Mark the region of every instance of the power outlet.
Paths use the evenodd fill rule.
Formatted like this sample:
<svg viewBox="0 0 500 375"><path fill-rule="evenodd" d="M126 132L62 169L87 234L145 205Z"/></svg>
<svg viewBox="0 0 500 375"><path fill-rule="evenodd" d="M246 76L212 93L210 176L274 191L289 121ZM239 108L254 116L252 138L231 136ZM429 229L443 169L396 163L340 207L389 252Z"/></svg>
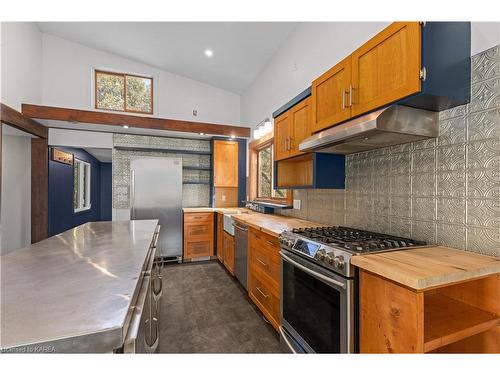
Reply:
<svg viewBox="0 0 500 375"><path fill-rule="evenodd" d="M293 209L295 209L300 210L301 208L301 200L295 199L293 201Z"/></svg>
<svg viewBox="0 0 500 375"><path fill-rule="evenodd" d="M221 199L224 203L226 200L226 195L222 195Z"/></svg>

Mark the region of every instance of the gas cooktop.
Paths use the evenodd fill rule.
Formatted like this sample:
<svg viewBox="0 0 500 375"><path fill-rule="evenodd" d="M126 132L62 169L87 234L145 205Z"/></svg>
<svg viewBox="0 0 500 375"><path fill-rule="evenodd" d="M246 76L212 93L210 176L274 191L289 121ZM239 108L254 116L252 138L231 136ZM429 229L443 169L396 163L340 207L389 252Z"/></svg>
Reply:
<svg viewBox="0 0 500 375"><path fill-rule="evenodd" d="M323 244L342 248L346 250L357 254L394 249L418 246L422 246L426 244L425 242L378 233L351 228L338 226L332 226L328 227L298 228L292 230L292 233L298 234L302 236Z"/></svg>
<svg viewBox="0 0 500 375"><path fill-rule="evenodd" d="M425 242L406 238L339 226L332 226L328 227L297 228L290 231L286 231L280 234L280 241L282 250L289 251L297 254L345 276L350 277L353 275L350 264L350 258L355 255L380 252L399 250L416 247L426 246Z"/></svg>

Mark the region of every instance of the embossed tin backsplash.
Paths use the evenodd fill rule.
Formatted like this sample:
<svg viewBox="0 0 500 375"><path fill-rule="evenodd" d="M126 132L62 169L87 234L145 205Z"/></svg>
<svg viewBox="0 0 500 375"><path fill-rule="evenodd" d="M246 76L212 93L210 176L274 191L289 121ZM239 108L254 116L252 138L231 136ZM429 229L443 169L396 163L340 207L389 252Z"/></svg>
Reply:
<svg viewBox="0 0 500 375"><path fill-rule="evenodd" d="M280 210L283 214L335 225L344 225L396 235L406 236L433 243L500 257L500 45L472 57L471 103L440 113L440 134L439 138L346 156L346 190L294 190L294 198L303 200L301 210Z"/></svg>
<svg viewBox="0 0 500 375"><path fill-rule="evenodd" d="M124 134L115 134L113 138L114 147L121 146L121 147L159 149L155 151L127 150L113 148L112 160L113 164L113 208L118 209L129 209L130 164L130 158L140 156L151 156L178 157L182 158L184 167L197 167L208 168L211 166L210 155L171 153L162 152L161 149L168 149L188 151L210 152L210 142L207 140L198 140L174 138L145 136ZM183 207L198 207L209 206L210 200L210 170L183 169ZM188 184L188 182L193 182L193 184Z"/></svg>

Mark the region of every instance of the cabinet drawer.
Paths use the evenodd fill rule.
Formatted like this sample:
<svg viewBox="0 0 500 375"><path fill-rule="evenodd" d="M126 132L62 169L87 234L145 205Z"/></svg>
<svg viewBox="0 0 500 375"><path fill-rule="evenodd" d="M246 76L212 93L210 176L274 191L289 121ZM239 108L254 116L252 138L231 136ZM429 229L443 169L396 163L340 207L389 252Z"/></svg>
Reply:
<svg viewBox="0 0 500 375"><path fill-rule="evenodd" d="M208 239L209 240L197 241L189 241L185 242L185 249L184 247L185 258L193 258L198 257L211 256L213 252L212 240Z"/></svg>
<svg viewBox="0 0 500 375"><path fill-rule="evenodd" d="M272 280L274 289L279 292L280 278L280 259L278 254L274 254L267 251L261 248L254 247L250 247L249 258L250 263L250 267L254 270L255 273L262 273L268 276L270 280Z"/></svg>
<svg viewBox="0 0 500 375"><path fill-rule="evenodd" d="M210 236L212 235L213 227L212 223L206 223L185 223L184 228L184 235L190 239L193 237L205 237Z"/></svg>
<svg viewBox="0 0 500 375"><path fill-rule="evenodd" d="M271 254L277 256L275 257L279 257L279 251L280 247L278 238L270 235L264 234L263 234L260 242L264 250Z"/></svg>
<svg viewBox="0 0 500 375"><path fill-rule="evenodd" d="M249 284L249 293L250 297L272 324L275 329L279 329L280 321L280 303L279 296L274 293L267 283L262 281L255 273L250 273Z"/></svg>
<svg viewBox="0 0 500 375"><path fill-rule="evenodd" d="M198 222L196 223L212 221L213 219L213 215L212 211L207 213L194 213L184 214L184 222L187 223Z"/></svg>

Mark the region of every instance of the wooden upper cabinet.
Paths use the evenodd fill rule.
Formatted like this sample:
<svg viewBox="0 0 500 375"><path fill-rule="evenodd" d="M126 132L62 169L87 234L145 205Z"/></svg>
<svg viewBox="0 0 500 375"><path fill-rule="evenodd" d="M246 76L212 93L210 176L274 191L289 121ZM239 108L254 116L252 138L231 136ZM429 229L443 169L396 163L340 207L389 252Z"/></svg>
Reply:
<svg viewBox="0 0 500 375"><path fill-rule="evenodd" d="M420 91L421 87L420 73L421 65L421 25L417 22L395 22L364 44L351 55L352 67L352 100L351 115L356 116L370 111Z"/></svg>
<svg viewBox="0 0 500 375"><path fill-rule="evenodd" d="M274 160L278 160L286 158L290 156L289 148L291 123L290 110L281 115L275 119L274 124Z"/></svg>
<svg viewBox="0 0 500 375"><path fill-rule="evenodd" d="M214 187L238 187L238 142L232 141L215 140L214 143L213 157L214 163L213 167L214 179Z"/></svg>
<svg viewBox="0 0 500 375"><path fill-rule="evenodd" d="M351 114L351 110L349 106L349 91L351 84L351 57L348 57L313 81L311 90L312 108L312 131L316 132L329 127L350 118Z"/></svg>
<svg viewBox="0 0 500 375"><path fill-rule="evenodd" d="M293 107L289 110L291 119L290 124L289 139L289 156L294 156L304 153L299 151L299 144L305 139L311 135L311 98L309 97Z"/></svg>

